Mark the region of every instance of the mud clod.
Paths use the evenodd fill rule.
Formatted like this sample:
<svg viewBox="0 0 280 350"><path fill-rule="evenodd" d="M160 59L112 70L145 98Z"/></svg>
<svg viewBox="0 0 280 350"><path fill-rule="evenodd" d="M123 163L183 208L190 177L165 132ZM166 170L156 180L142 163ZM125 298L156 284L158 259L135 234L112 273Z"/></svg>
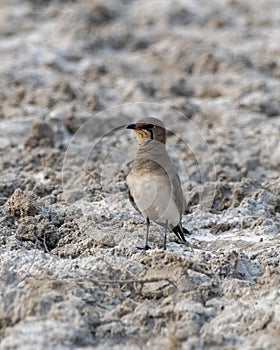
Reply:
<svg viewBox="0 0 280 350"><path fill-rule="evenodd" d="M51 127L48 123L41 121L37 121L32 124L29 134L25 140L24 143L25 147L29 148L42 147L53 147L54 145L54 133Z"/></svg>
<svg viewBox="0 0 280 350"><path fill-rule="evenodd" d="M38 209L35 204L31 197L23 193L23 191L18 188L14 192L10 199L9 199L5 205L11 217L18 218L28 216L34 216L38 213Z"/></svg>

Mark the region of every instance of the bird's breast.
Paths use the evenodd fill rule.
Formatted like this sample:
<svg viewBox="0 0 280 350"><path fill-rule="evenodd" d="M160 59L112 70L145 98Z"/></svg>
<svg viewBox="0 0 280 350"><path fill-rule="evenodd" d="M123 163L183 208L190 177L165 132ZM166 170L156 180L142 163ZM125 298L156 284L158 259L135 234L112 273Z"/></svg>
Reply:
<svg viewBox="0 0 280 350"><path fill-rule="evenodd" d="M176 226L180 220L180 214L175 202L173 192L170 184L166 177L156 176L152 174L141 175L132 173L128 176L127 180L130 191L138 208L143 215L150 218L152 220L165 224L166 220L172 225Z"/></svg>

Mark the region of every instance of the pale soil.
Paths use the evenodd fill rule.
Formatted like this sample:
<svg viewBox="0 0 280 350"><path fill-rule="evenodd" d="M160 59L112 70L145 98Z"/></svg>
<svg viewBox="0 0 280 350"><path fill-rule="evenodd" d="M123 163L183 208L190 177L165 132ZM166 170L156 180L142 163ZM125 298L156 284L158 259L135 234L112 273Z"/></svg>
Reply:
<svg viewBox="0 0 280 350"><path fill-rule="evenodd" d="M278 1L268 0L164 1L57 1L4 1L0 2L0 162L1 172L0 195L0 257L1 261L0 308L0 349L279 349L280 337L279 247L280 217L280 48L279 44L280 8ZM135 154L136 144L130 131L125 129L126 124L148 115L161 117L169 131L168 149L179 171L188 204L188 212L183 221L191 234L188 238L194 250L180 244L172 233L168 237L167 251L162 251L163 229L156 225L152 225L149 252L136 248L144 244L145 228L143 219L130 204L127 197L125 178Z"/></svg>

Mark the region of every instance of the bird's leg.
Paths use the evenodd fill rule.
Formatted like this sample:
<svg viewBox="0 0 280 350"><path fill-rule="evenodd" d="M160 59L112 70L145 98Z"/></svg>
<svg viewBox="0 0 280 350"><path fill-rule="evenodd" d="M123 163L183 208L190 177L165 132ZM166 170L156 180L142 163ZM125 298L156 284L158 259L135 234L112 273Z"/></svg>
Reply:
<svg viewBox="0 0 280 350"><path fill-rule="evenodd" d="M148 244L148 238L149 234L150 222L149 218L146 218L146 235L145 246L143 247L137 247L138 249L143 250L147 250L151 249L149 245Z"/></svg>
<svg viewBox="0 0 280 350"><path fill-rule="evenodd" d="M150 225L150 221L149 218L146 218L146 237L145 250L151 249L150 248L148 244L148 238Z"/></svg>
<svg viewBox="0 0 280 350"><path fill-rule="evenodd" d="M167 236L168 224L168 220L166 220L165 227L164 238L164 242L163 249L166 250L166 242Z"/></svg>

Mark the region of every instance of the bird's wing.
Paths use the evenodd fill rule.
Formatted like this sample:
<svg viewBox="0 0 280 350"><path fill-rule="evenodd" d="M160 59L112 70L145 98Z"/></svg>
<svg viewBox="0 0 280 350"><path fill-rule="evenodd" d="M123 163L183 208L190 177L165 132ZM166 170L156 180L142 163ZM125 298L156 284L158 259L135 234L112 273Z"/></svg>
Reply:
<svg viewBox="0 0 280 350"><path fill-rule="evenodd" d="M140 213L140 211L136 204L132 195L129 189L128 190L128 197L130 202L135 209Z"/></svg>
<svg viewBox="0 0 280 350"><path fill-rule="evenodd" d="M180 179L175 169L174 170L174 175L172 180L173 184L173 190L174 200L180 213L180 217L181 216L184 214L186 206L186 202L182 188Z"/></svg>

